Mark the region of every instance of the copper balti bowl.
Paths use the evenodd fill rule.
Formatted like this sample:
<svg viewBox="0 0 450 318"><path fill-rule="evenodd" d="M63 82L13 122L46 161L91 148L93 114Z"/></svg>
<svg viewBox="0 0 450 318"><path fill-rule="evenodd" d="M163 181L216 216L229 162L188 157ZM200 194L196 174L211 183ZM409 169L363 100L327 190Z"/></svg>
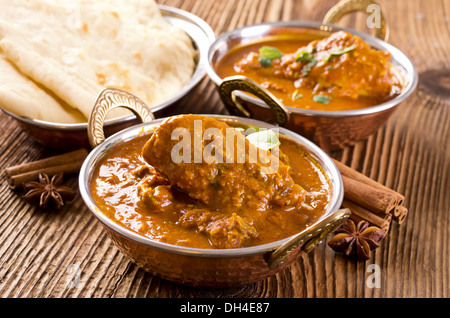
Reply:
<svg viewBox="0 0 450 318"><path fill-rule="evenodd" d="M203 79L206 74L204 66L206 58L207 49L215 38L215 34L208 24L197 16L183 10L162 5L158 5L159 10L165 19L170 23L178 27L186 32L192 40L193 45L197 51L196 66L191 78L182 88L179 92L170 99L151 108L156 117L165 117L172 113L178 102L183 98ZM31 138L49 148L66 151L90 146L87 134L87 123L79 123L73 124L57 123L33 119L19 116L3 109L2 110L7 114L16 120L20 126ZM136 117L132 114L115 118L105 120L105 131L106 135L110 135L123 129L139 123Z"/></svg>
<svg viewBox="0 0 450 318"><path fill-rule="evenodd" d="M142 101L126 92L108 89L101 93L89 121L89 137L93 149L85 160L79 175L79 184L81 196L92 213L101 223L117 247L133 262L145 270L172 282L193 286L210 287L227 287L241 285L261 280L278 272L293 262L301 253L310 251L330 233L342 225L351 213L348 209L340 209L343 198L343 187L340 173L328 155L313 143L293 132L280 127L278 132L294 140L315 158L330 178L332 193L329 205L325 213L317 222L301 232L282 240L258 246L228 249L208 249L179 246L156 241L136 233L111 220L100 210L94 201L90 191L93 173L100 160L112 149L119 147L126 141L130 140L160 124L164 119L156 119ZM119 106L128 107L144 122L128 128L105 139L102 125L107 112L111 109ZM268 128L275 127L270 124L252 119L221 115L206 115L231 124L240 124ZM119 100L122 102L110 102Z"/></svg>
<svg viewBox="0 0 450 318"><path fill-rule="evenodd" d="M399 50L386 42L388 31L383 15L381 15L381 28L375 29L375 35L371 35L334 25L342 16L351 11L361 10L366 11L367 6L375 2L367 0L344 0L330 10L325 17L323 22L296 21L264 23L242 27L219 35L210 47L208 54L208 63L205 68L209 76L218 87L222 98L230 114L262 120L276 124L294 131L314 142L326 151L338 150L367 138L379 129L393 113L401 103L411 95L417 86L418 75L413 64L407 56ZM391 61L404 81L403 89L398 96L384 103L363 109L339 111L329 111L302 109L291 107L286 107L271 94L255 82L243 76L220 78L213 67L229 50L237 46L260 39L266 36L294 33L299 34L310 40L327 37L332 33L341 30L346 31L361 38L373 48L390 52L392 57ZM251 92L253 96L243 92Z"/></svg>

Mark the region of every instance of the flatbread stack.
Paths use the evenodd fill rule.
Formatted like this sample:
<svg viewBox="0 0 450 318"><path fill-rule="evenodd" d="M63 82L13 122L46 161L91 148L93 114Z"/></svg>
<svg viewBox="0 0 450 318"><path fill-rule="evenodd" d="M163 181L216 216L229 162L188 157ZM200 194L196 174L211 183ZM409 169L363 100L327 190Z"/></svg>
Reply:
<svg viewBox="0 0 450 318"><path fill-rule="evenodd" d="M35 119L60 123L72 123L87 122L94 103L101 90L107 87L123 89L139 97L150 107L157 105L173 97L190 79L195 67L195 50L190 39L185 32L167 22L162 16L155 2L151 0L104 0L100 1L88 0L0 0L0 107L15 114ZM120 111L115 116L124 115Z"/></svg>

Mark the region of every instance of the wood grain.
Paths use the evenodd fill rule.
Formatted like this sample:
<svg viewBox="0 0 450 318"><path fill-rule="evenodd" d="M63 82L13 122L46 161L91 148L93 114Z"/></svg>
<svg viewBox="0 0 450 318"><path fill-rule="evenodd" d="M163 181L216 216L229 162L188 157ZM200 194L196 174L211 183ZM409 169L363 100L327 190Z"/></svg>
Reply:
<svg viewBox="0 0 450 318"><path fill-rule="evenodd" d="M299 298L344 298L449 297L450 211L450 175L449 171L450 153L450 83L450 2L443 0L405 0L395 1L379 0L391 30L389 41L412 59L420 75L420 82L417 90L386 123L383 127L365 141L331 155L337 159L405 195L409 215L402 225L392 224L388 235L367 262L358 262L335 253L324 243L312 252L301 256L287 269L263 281L231 289L195 289L170 283L145 272L126 259L111 242L100 224L90 213L79 197L70 205L59 211L45 211L28 206L21 198L22 192L9 189L5 180L0 186L0 298L40 297L45 298L107 298L143 297L154 298L198 297ZM308 20L319 21L337 1L255 0L162 0L157 2L192 12L208 22L217 35L243 25L267 21L292 20ZM31 141L11 118L1 112L0 117L0 170L12 165L47 157L54 153ZM226 113L212 82L206 77L191 94L181 102L177 109L178 113ZM353 14L341 20L342 25L365 31L365 15ZM367 269L370 264L376 264L381 272L381 286L372 288L368 284L372 272ZM66 184L77 188L77 178L66 178Z"/></svg>

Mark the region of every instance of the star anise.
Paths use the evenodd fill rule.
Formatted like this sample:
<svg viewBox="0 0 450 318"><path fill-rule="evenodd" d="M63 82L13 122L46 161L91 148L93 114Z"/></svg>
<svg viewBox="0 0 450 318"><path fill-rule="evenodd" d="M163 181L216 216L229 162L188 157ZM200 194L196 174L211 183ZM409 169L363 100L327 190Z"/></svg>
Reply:
<svg viewBox="0 0 450 318"><path fill-rule="evenodd" d="M366 260L370 258L370 252L379 246L379 242L385 235L385 231L375 226L369 226L369 223L363 220L356 225L351 219L347 219L347 221L335 232L335 236L327 243L334 251L343 253L348 256L355 255L361 260Z"/></svg>
<svg viewBox="0 0 450 318"><path fill-rule="evenodd" d="M75 193L70 187L60 186L63 178L63 173L59 173L55 175L50 179L48 175L40 173L39 176L39 182L33 181L26 183L23 186L26 192L26 193L23 197L26 201L32 204L39 204L39 206L45 208L51 203L56 206L57 210L63 207L65 202L72 201L75 197Z"/></svg>

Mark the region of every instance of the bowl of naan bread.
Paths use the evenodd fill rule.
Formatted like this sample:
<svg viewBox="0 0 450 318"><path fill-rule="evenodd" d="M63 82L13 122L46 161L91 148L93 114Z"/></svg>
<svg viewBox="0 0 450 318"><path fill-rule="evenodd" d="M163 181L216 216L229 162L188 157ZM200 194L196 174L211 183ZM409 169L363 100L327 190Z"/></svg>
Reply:
<svg viewBox="0 0 450 318"><path fill-rule="evenodd" d="M47 147L62 150L68 150L88 146L87 125L94 103L102 90L111 87L133 93L148 105L156 117L169 115L179 101L191 91L202 79L206 73L202 61L206 56L206 50L215 38L214 33L206 22L194 15L183 10L157 4L153 1L120 1L116 0L102 1L46 1L32 2L17 0L15 4L3 7L0 13L0 108L16 120L24 131L32 138ZM111 134L139 122L136 116L128 111L120 108L110 113L105 122L105 134Z"/></svg>

